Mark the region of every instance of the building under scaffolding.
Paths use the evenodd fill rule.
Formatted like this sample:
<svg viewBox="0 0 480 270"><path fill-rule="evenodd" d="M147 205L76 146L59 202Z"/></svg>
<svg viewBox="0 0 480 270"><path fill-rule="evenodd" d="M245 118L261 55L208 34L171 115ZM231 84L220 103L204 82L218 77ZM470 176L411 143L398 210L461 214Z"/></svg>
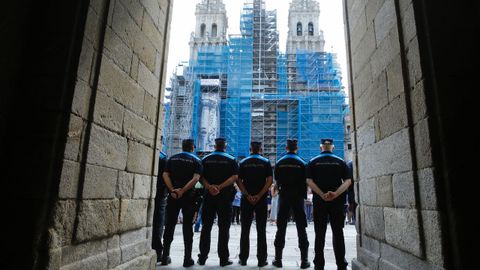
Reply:
<svg viewBox="0 0 480 270"><path fill-rule="evenodd" d="M227 138L228 146L227 151L240 159L249 154L249 143L253 140L264 142L264 155L274 162L285 153L286 138L295 138L299 139L300 155L309 160L319 153L319 139L325 137L333 138L337 147L334 153L343 157L345 95L342 89L341 74L335 60L335 54L323 52L323 35L317 28L319 22L299 22L294 25L309 25L305 33L297 27L288 33L296 42L295 48L287 49L287 54L280 54L278 48L278 34L276 26L276 12L266 10L264 0L252 0L246 2L242 11L240 25L240 35L230 35L227 45L221 42L214 44L201 38L209 38L202 35L202 29L211 28L215 25L226 25L226 22L213 22L211 27L198 18L198 5L197 10L197 31L194 35L196 43L191 43L195 56L191 55L189 65L179 77L178 71L173 77L169 124L165 134L167 141L166 151L169 155L179 151L181 138L195 138L199 154L207 153L213 150L213 138L220 136ZM292 21L292 9L298 18L309 18L302 13L311 13L318 18L314 0L294 0L291 5L296 5L294 9L290 8ZM214 10L217 15L223 4L219 1L204 1L200 5L202 11ZM307 42L302 46L301 38L303 34L305 39L319 43L313 46ZM217 36L215 40L223 39Z"/></svg>

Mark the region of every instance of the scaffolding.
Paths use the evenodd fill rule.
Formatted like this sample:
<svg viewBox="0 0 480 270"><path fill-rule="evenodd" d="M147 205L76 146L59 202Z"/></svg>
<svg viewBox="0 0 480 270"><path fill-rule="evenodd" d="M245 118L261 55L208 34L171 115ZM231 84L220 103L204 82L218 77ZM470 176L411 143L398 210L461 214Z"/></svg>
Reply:
<svg viewBox="0 0 480 270"><path fill-rule="evenodd" d="M254 140L263 142L265 155L272 163L285 154L286 139L296 137L299 141L299 154L307 160L319 154L319 144L321 137L333 138L336 145L335 154L343 158L345 98L341 82L341 74L334 54L325 52L317 52L297 50L295 54L286 55L278 53L278 33L276 27L276 11L266 11L264 0L249 0L244 5L240 20L240 35L230 35L228 45L199 46L197 54L190 62L184 80L185 87L191 89L183 91L190 97L184 100L177 92L181 91L182 77L176 76L172 94L170 131L166 136L195 138L200 146L198 150L200 155L204 154L212 150L212 138L218 135L226 138L228 143L227 151L239 159L249 155L249 143ZM190 111L185 107L190 106Z"/></svg>

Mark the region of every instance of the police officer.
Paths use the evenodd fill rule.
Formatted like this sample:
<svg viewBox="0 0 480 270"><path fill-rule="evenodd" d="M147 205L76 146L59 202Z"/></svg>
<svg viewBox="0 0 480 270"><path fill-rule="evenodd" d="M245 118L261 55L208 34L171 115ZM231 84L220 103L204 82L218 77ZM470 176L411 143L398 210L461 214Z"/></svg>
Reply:
<svg viewBox="0 0 480 270"><path fill-rule="evenodd" d="M267 158L261 156L261 142L251 142L250 150L251 154L240 162L239 171L239 178L237 182L239 188L243 194L240 205L241 213L241 234L240 245L239 264L246 265L249 254L249 242L250 230L253 218L253 212L255 214L257 233L257 252L258 266L261 267L268 265L267 258L266 225L267 221L267 198L266 194L272 183L272 168L270 162Z"/></svg>
<svg viewBox="0 0 480 270"><path fill-rule="evenodd" d="M279 188L279 207L277 217L277 230L274 243L275 247L275 260L271 263L277 267L282 267L282 252L285 245L285 237L288 220L291 210L293 213L296 226L299 244L299 248L301 252L301 268L304 269L310 267L310 263L308 260L308 250L309 244L306 231L307 223L304 207L304 200L306 197L306 162L297 154L298 148L297 140L289 139L286 146L287 154L278 160L275 166L275 176L276 182Z"/></svg>
<svg viewBox="0 0 480 270"><path fill-rule="evenodd" d="M220 266L227 266L233 263L229 258L229 253L228 244L232 210L231 206L233 199L235 190L232 184L238 179L238 165L234 157L225 153L226 145L226 140L218 137L215 141L215 151L203 158L202 162L204 170L202 179L205 190L205 194L202 209L202 218L203 226L201 231L199 248L200 250L197 263L204 266L210 250L211 232L214 220L217 214L218 220L219 233L217 250L220 260Z"/></svg>
<svg viewBox="0 0 480 270"><path fill-rule="evenodd" d="M163 234L165 218L166 196L167 198L168 193L164 183L163 177L163 173L167 162L167 157L164 152L160 152L159 156L158 177L156 187L156 191L154 211L153 217L152 232L152 249L156 250L157 256L157 262L161 262L163 247L161 239Z"/></svg>
<svg viewBox="0 0 480 270"><path fill-rule="evenodd" d="M315 269L324 269L325 261L324 254L325 237L328 219L330 222L333 235L333 244L336 263L338 269L347 269L348 262L345 259L345 247L343 230L345 218L343 208L345 200L345 192L351 184L351 177L346 163L340 158L332 153L334 148L333 139L322 139L320 147L322 151L320 155L311 159L307 166L307 183L314 193L313 202L315 236L315 257L314 259Z"/></svg>
<svg viewBox="0 0 480 270"><path fill-rule="evenodd" d="M184 258L183 267L190 267L195 263L191 257L193 237L193 230L192 225L194 213L195 195L192 188L199 181L202 171L202 167L200 159L193 154L195 146L193 140L187 139L182 141L182 152L173 156L168 160L163 177L169 192L169 196L167 200L166 215L166 221L164 237L164 248L161 263L163 265L168 265L171 261L169 255L171 242L172 242L180 209L182 210L183 218L183 234L185 250L184 251Z"/></svg>

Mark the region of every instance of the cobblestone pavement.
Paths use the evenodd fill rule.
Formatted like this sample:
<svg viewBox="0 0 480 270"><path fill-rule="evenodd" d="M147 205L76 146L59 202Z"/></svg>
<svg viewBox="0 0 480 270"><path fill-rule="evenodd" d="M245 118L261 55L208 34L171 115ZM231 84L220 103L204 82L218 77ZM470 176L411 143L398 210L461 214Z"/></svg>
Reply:
<svg viewBox="0 0 480 270"><path fill-rule="evenodd" d="M215 224L212 233L212 241L210 254L205 266L196 265L187 269L223 269L228 270L245 269L258 269L256 255L256 232L255 225L252 223L251 238L250 256L246 266L241 266L237 264L238 259L240 235L240 225L232 225L230 229L230 239L229 243L230 259L234 261L234 265L223 268L219 267L219 261L217 253L217 241L218 231ZM298 243L295 226L294 224L289 224L287 230L286 244L283 255L283 269L299 269L300 261L300 252L298 248ZM171 250L172 265L166 266L157 266L156 270L178 269L182 269L183 257L183 241L181 225L177 224L174 239ZM344 229L346 249L346 258L349 263L348 269L351 269L351 261L356 255L356 233L355 226L346 224ZM325 249L325 257L326 261L325 270L335 270L336 266L334 257L330 227L328 226ZM268 266L261 269L277 269L270 264L274 258L274 247L273 243L275 238L276 226L267 224ZM310 244L309 251L309 259L313 265L310 269L313 269L314 243L314 234L313 223L310 223L307 229ZM194 233L193 251L192 256L195 261L197 260L198 248L200 233Z"/></svg>

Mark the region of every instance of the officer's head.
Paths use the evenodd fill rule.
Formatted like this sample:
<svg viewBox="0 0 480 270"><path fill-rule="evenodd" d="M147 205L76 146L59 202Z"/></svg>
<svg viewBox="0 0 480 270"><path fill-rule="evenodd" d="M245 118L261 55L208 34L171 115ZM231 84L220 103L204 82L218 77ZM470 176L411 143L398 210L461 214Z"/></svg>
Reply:
<svg viewBox="0 0 480 270"><path fill-rule="evenodd" d="M298 149L298 141L295 139L287 139L287 141L286 148L287 152L296 152Z"/></svg>
<svg viewBox="0 0 480 270"><path fill-rule="evenodd" d="M195 147L194 140L192 139L184 139L182 142L182 150L186 152L193 152Z"/></svg>
<svg viewBox="0 0 480 270"><path fill-rule="evenodd" d="M226 144L226 139L224 138L216 138L215 141L215 149L218 151L224 151L226 148L227 142Z"/></svg>
<svg viewBox="0 0 480 270"><path fill-rule="evenodd" d="M321 142L320 147L322 151L327 151L332 152L334 148L333 139L327 138L323 138L325 139L321 139Z"/></svg>
<svg viewBox="0 0 480 270"><path fill-rule="evenodd" d="M262 144L261 142L253 141L250 144L250 152L253 154L258 154L262 152Z"/></svg>

